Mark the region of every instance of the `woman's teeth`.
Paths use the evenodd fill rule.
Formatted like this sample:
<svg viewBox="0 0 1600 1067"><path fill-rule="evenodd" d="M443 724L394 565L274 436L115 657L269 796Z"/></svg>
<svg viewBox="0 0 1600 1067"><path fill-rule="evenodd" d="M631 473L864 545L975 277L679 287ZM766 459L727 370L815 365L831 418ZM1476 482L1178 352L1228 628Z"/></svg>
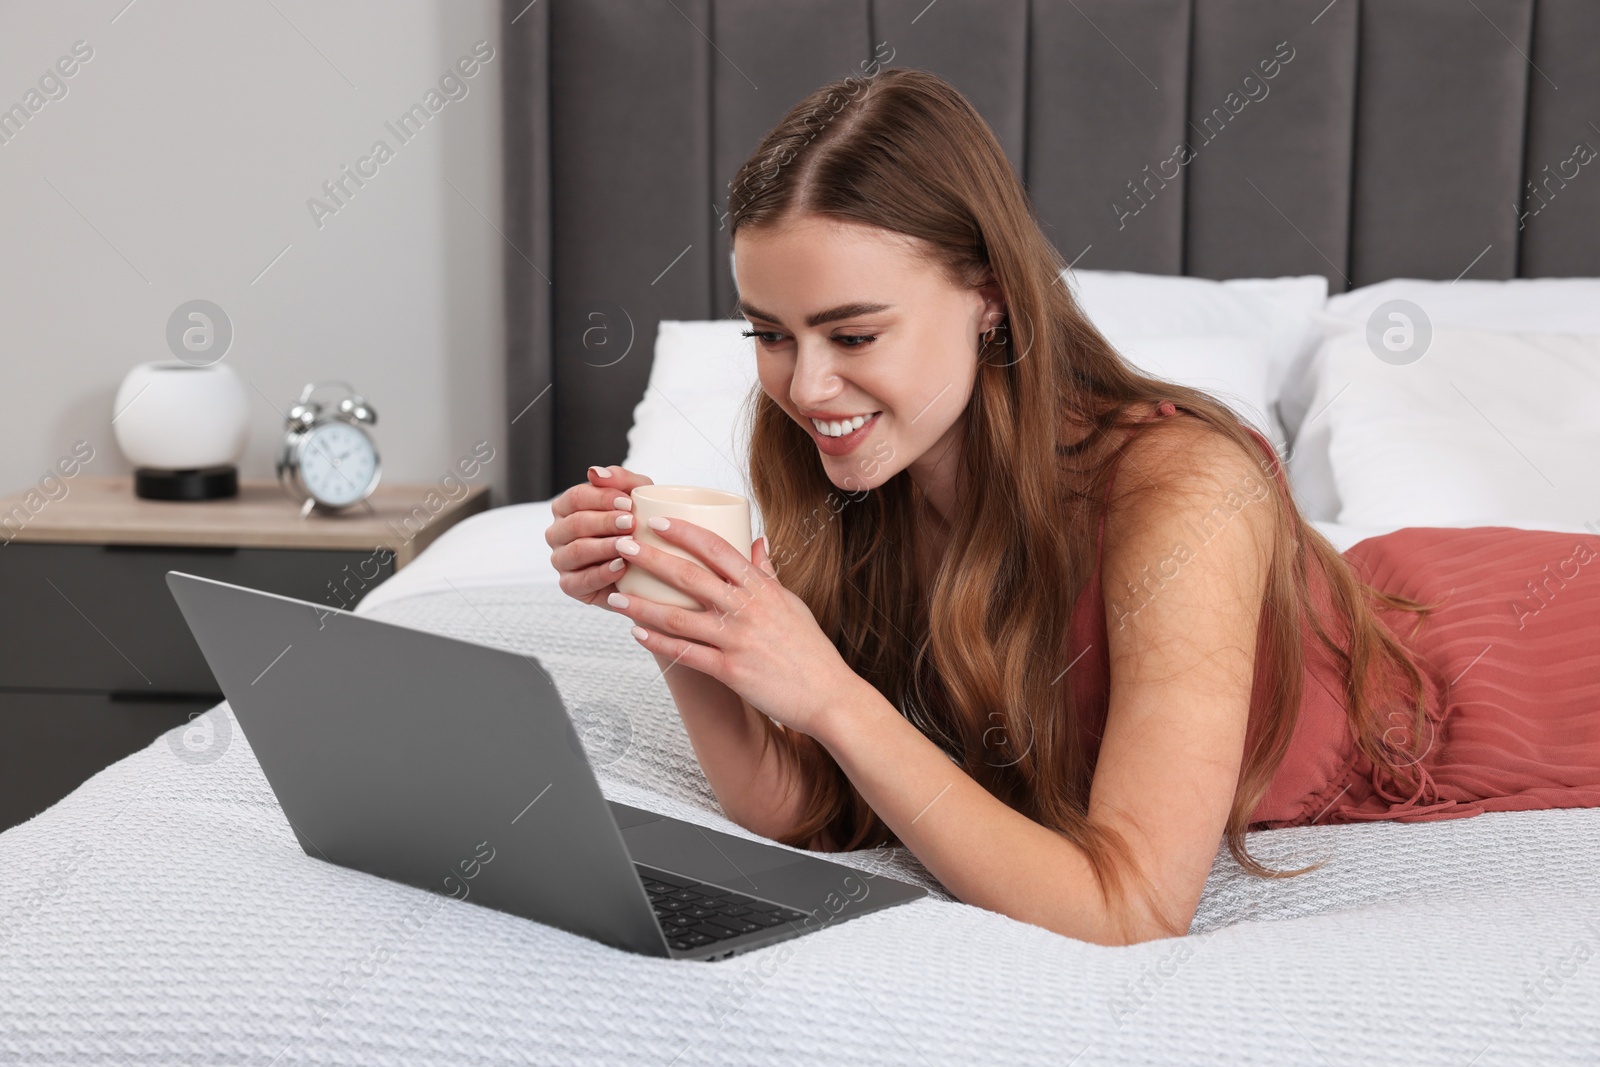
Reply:
<svg viewBox="0 0 1600 1067"><path fill-rule="evenodd" d="M826 436L835 437L843 436L859 428L878 412L874 412L855 416L850 419L841 421L825 422L814 419L811 420L818 432Z"/></svg>

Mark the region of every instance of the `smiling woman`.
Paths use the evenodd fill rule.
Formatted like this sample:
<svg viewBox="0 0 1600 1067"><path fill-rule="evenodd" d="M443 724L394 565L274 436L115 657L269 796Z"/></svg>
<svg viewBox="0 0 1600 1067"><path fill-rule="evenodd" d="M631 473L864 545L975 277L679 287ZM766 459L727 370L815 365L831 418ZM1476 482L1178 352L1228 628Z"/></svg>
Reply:
<svg viewBox="0 0 1600 1067"><path fill-rule="evenodd" d="M1184 931L1221 836L1250 870L1269 874L1243 851L1245 825L1289 743L1300 696L1303 574L1339 557L1281 493L1225 529L1116 640L1109 706L1078 706L1074 685L1057 685L1075 660L1068 619L1097 574L1096 529L1114 503L1126 549L1108 562L1130 572L1206 513L1206 490L1255 467L1258 446L1234 414L1204 393L1138 374L1089 323L1059 280L1066 265L1034 220L1023 189L987 124L948 83L924 71L888 68L814 139L804 116L836 87L822 86L772 129L733 180L729 217L740 310L750 322L760 368L749 472L784 587L805 602L860 687L839 689L839 713L811 732L789 728L783 709L758 706L804 793L800 816L781 840L855 849L898 838L962 899L1093 941L1122 942ZM1356 665L1388 656L1416 679L1416 669L1379 627L1347 570L1342 607L1372 635ZM1169 399L1187 414L1181 448L1125 437ZM834 489L870 491L819 532L800 537L806 515ZM1257 638L1282 679L1248 723ZM1141 798L1180 788L1193 818L1159 818ZM1109 477L1126 447L1137 455L1135 482L1112 502ZM794 160L769 182L746 182L746 172L781 154ZM1197 627L1191 613L1230 603L1234 622ZM1083 727L1109 711L1104 744L1091 753ZM1189 675L1177 689L1135 669L1139 663ZM1157 704L1188 709L1182 722L1165 723ZM1161 425L1139 436L1158 439L1179 427ZM1159 738L1184 737L1187 751L1169 749ZM1357 686L1355 719L1371 699Z"/></svg>
<svg viewBox="0 0 1600 1067"><path fill-rule="evenodd" d="M807 118L840 90L827 84L793 107L734 176L728 216L740 302L758 365L748 472L767 534L748 559L705 529L675 520L657 532L703 564L609 533L632 528L624 492L649 479L603 470L558 500L549 540L567 592L621 610L662 667L707 777L730 818L790 845L835 850L901 842L959 899L1076 938L1116 945L1186 932L1221 840L1251 874L1283 878L1248 855L1245 830L1327 819L1447 817L1531 806L1600 806L1600 713L1577 679L1597 665L1600 584L1551 603L1570 638L1549 627L1529 655L1567 681L1521 691L1547 719L1524 740L1558 759L1551 773L1489 768L1470 737L1504 738L1518 713L1458 711L1436 680L1475 666L1495 693L1530 662L1457 659L1494 622L1452 586L1489 581L1479 564L1412 583L1387 550L1418 552L1410 530L1362 542L1345 558L1299 514L1271 444L1209 394L1138 373L1085 318L992 130L951 85L925 71L888 67L818 133ZM608 592L612 574L640 566L705 605L696 612ZM1535 532L1488 529L1444 548L1530 558L1555 548ZM1448 640L1412 635L1443 601Z"/></svg>

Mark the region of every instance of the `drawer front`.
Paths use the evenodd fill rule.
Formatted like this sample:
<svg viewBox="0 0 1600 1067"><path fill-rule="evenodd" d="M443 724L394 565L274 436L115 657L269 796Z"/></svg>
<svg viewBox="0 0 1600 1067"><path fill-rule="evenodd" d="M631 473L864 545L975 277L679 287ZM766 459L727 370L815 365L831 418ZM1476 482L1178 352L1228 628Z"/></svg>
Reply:
<svg viewBox="0 0 1600 1067"><path fill-rule="evenodd" d="M0 553L0 687L120 691L141 695L220 692L167 586L165 572L175 570L335 607L351 607L363 593L392 574L392 562L380 565L372 552L287 549L196 548L173 546L110 546L13 542Z"/></svg>
<svg viewBox="0 0 1600 1067"><path fill-rule="evenodd" d="M0 691L0 831L24 821L57 802L97 772L146 746L167 731L216 704L214 700L121 701L104 694L74 694ZM205 752L188 758L205 759Z"/></svg>

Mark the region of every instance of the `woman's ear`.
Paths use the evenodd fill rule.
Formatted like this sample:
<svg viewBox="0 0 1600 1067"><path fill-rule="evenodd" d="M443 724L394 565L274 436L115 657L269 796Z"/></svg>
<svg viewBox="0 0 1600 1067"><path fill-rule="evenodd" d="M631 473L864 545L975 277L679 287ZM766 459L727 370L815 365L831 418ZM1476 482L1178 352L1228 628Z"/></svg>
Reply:
<svg viewBox="0 0 1600 1067"><path fill-rule="evenodd" d="M978 288L984 302L982 316L983 330L998 322L1007 314L1007 304L998 284L990 273L986 272L986 276L990 279Z"/></svg>

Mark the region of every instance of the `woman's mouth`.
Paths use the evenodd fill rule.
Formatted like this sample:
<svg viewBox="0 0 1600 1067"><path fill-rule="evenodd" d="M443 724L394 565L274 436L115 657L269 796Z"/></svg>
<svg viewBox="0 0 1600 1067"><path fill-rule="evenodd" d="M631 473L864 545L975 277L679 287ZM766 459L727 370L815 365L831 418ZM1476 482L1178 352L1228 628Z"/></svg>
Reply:
<svg viewBox="0 0 1600 1067"><path fill-rule="evenodd" d="M839 436L831 436L819 428L816 420L807 419L807 423L816 441L818 447L824 454L832 456L841 456L849 454L869 435L882 411L869 413L865 419L852 429L850 428L860 417L853 418L836 424L825 424L831 429L836 426L847 431Z"/></svg>

